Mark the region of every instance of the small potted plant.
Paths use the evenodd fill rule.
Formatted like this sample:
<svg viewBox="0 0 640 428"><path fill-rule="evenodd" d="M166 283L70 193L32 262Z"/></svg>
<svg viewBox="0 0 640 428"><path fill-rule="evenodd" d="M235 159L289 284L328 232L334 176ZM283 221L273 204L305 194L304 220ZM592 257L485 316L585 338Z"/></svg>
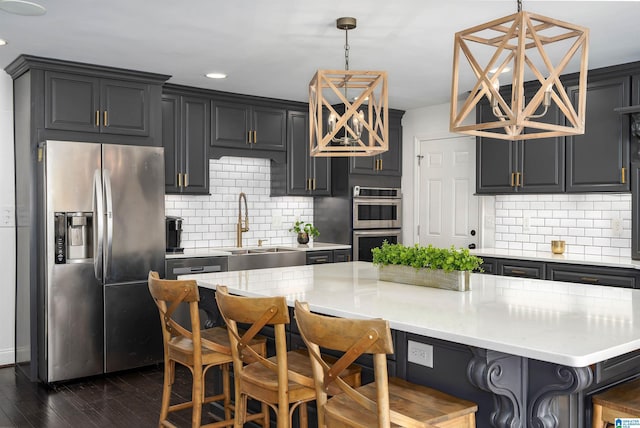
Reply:
<svg viewBox="0 0 640 428"><path fill-rule="evenodd" d="M373 263L379 267L379 279L385 281L391 281L467 292L470 288L469 283L469 274L473 271L481 271L482 258L471 255L467 249L443 248L437 248L430 245L426 247L417 245L409 247L398 244L390 244L385 241L381 247L372 249Z"/></svg>
<svg viewBox="0 0 640 428"><path fill-rule="evenodd" d="M297 233L297 242L300 244L307 244L309 241L309 236L315 238L320 235L318 229L311 224L300 220L296 220L292 227L288 231Z"/></svg>

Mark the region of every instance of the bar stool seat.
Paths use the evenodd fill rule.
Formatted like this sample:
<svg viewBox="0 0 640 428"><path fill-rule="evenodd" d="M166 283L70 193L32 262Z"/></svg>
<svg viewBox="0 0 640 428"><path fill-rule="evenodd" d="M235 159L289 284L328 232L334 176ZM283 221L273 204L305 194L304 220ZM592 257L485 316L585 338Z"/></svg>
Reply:
<svg viewBox="0 0 640 428"><path fill-rule="evenodd" d="M295 301L295 315L300 333L309 350L316 389L319 427L389 428L393 426L412 427L471 428L475 427L476 404L427 387L411 383L401 379L388 377L386 355L394 352L389 323L381 319L357 319L335 318L311 313L306 303ZM353 388L334 375L363 354L373 355L375 381L366 385ZM337 350L344 353L336 362L329 362L320 352L320 348ZM342 389L342 393L328 398L332 387Z"/></svg>
<svg viewBox="0 0 640 428"><path fill-rule="evenodd" d="M609 424L615 424L615 419L620 418L640 418L640 377L632 381L626 382L605 391L592 397L593 407L592 428L604 428Z"/></svg>

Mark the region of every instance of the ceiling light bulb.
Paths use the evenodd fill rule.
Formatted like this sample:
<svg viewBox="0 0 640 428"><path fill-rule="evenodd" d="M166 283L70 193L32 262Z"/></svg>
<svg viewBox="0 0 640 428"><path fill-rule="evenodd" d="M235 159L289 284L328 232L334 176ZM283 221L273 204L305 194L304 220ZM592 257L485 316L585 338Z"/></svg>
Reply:
<svg viewBox="0 0 640 428"><path fill-rule="evenodd" d="M208 73L205 75L207 78L216 79L223 79L227 77L227 75L223 73L217 72L210 72L212 73Z"/></svg>
<svg viewBox="0 0 640 428"><path fill-rule="evenodd" d="M7 41L3 39L0 39L0 46L2 46L7 45Z"/></svg>

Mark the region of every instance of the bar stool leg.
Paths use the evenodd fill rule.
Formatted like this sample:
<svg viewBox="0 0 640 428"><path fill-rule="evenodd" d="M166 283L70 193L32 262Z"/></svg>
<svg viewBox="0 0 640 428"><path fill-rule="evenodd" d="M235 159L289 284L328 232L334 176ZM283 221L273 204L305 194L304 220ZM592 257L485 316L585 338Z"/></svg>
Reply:
<svg viewBox="0 0 640 428"><path fill-rule="evenodd" d="M592 424L592 428L606 428L607 424L606 422L602 420L602 416L603 410L602 406L597 404L593 404Z"/></svg>
<svg viewBox="0 0 640 428"><path fill-rule="evenodd" d="M231 415L231 410L230 387L230 376L229 363L221 365L222 377L222 383L224 399L224 404L225 420L230 420L232 416Z"/></svg>
<svg viewBox="0 0 640 428"><path fill-rule="evenodd" d="M168 411L170 402L171 391L174 378L173 370L176 368L173 362L166 362L164 366L164 371L163 388L161 409L160 416L160 422L167 420L168 415ZM160 427L162 424L160 423Z"/></svg>
<svg viewBox="0 0 640 428"><path fill-rule="evenodd" d="M192 370L193 379L192 388L192 427L196 428L201 425L201 415L204 390L202 387L202 383L203 373L202 367L194 367Z"/></svg>

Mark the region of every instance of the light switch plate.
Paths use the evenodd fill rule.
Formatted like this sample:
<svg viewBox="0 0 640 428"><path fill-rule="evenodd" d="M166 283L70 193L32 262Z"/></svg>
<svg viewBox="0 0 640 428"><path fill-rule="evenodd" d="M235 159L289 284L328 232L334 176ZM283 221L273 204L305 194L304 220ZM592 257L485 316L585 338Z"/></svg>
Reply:
<svg viewBox="0 0 640 428"><path fill-rule="evenodd" d="M11 206L4 206L0 208L0 227L11 227L15 226L15 208Z"/></svg>

